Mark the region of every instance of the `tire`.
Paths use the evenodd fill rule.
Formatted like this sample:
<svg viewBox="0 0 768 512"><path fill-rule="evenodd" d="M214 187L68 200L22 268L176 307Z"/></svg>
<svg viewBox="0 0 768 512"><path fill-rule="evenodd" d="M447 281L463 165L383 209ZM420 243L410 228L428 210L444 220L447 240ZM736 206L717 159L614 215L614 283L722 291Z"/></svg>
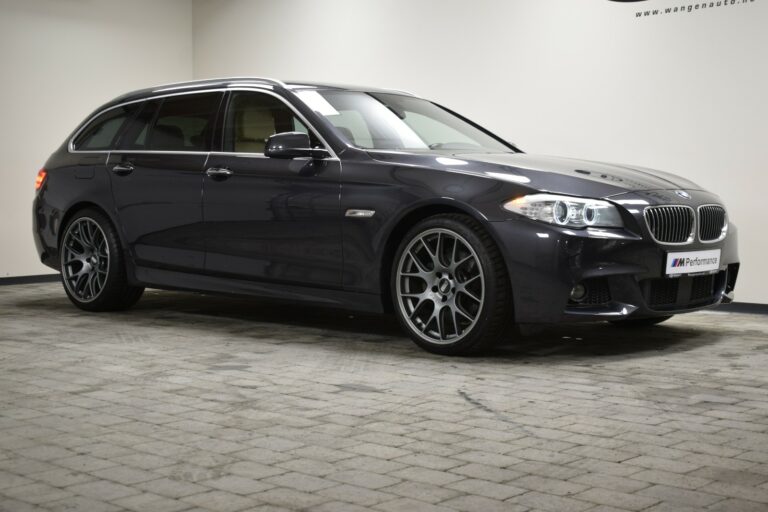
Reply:
<svg viewBox="0 0 768 512"><path fill-rule="evenodd" d="M128 282L124 255L116 230L106 215L96 209L84 209L75 214L68 222L63 232L59 252L62 281L65 291L71 302L80 309L91 311L112 311L130 308L138 301L144 291L143 287L131 286Z"/></svg>
<svg viewBox="0 0 768 512"><path fill-rule="evenodd" d="M399 321L417 345L430 352L446 355L469 355L481 352L502 338L505 328L511 326L512 311L511 288L503 258L493 239L479 223L470 217L459 214L440 214L422 220L406 233L395 254L391 271L392 302Z"/></svg>
<svg viewBox="0 0 768 512"><path fill-rule="evenodd" d="M615 320L609 322L616 326L630 328L644 328L651 327L666 321L673 317L673 315L669 315L667 316L653 317L645 318L633 319Z"/></svg>

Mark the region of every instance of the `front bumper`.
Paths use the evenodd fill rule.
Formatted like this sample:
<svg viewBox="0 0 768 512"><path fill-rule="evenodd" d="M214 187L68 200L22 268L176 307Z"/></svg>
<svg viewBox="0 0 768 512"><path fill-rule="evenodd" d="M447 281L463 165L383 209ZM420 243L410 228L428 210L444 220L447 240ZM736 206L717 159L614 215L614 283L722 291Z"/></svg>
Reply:
<svg viewBox="0 0 768 512"><path fill-rule="evenodd" d="M720 242L703 244L696 242L683 246L665 246L654 241L639 223L622 230L572 230L521 218L491 223L507 263L512 287L516 323L554 323L568 321L590 321L653 317L694 311L732 301L739 265L736 227L730 224L727 237ZM704 250L721 249L720 267L711 273L671 278L665 277L665 261L668 252ZM570 299L570 292L577 283L583 283L588 289L587 300L577 303Z"/></svg>

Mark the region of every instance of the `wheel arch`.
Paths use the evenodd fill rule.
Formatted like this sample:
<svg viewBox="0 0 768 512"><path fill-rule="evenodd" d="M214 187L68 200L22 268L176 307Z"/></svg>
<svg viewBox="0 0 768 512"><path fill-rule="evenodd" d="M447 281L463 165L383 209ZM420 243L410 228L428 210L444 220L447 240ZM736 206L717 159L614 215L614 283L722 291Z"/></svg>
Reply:
<svg viewBox="0 0 768 512"><path fill-rule="evenodd" d="M483 214L474 208L462 202L451 200L444 200L440 202L416 205L402 213L398 219L392 223L392 227L388 231L379 269L379 279L381 291L381 300L384 311L388 313L394 312L394 306L392 302L390 275L396 252L405 235L414 224L428 217L441 214L463 214L472 218L480 224L483 229L489 234L500 251L503 245L499 243L495 230L489 228L489 222ZM506 257L503 263L507 266ZM509 276L509 268L506 272Z"/></svg>
<svg viewBox="0 0 768 512"><path fill-rule="evenodd" d="M56 241L57 260L61 247L62 237L66 226L77 213L86 209L93 209L103 214L109 220L116 232L122 248L129 282L133 285L139 284L135 277L135 268L133 258L127 245L123 231L118 221L109 209L95 202L86 200L82 200L74 203L65 210L62 216L56 235Z"/></svg>
<svg viewBox="0 0 768 512"><path fill-rule="evenodd" d="M94 202L85 200L83 201L79 201L69 206L64 212L58 227L57 240L57 249L60 249L62 236L63 236L65 227L76 214L85 209L94 209L105 215L110 221L120 237L122 243L123 243L123 239L122 235L117 227L118 225L112 215L102 206Z"/></svg>

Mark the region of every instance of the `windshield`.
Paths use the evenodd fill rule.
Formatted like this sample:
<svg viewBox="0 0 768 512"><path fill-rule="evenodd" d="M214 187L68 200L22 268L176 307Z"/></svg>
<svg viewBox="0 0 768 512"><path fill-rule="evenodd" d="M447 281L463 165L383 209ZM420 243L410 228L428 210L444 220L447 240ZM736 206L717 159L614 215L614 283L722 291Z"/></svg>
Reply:
<svg viewBox="0 0 768 512"><path fill-rule="evenodd" d="M352 145L365 149L402 150L446 150L512 152L513 148L446 110L426 100L398 94L327 90L301 90L295 92L310 108L327 119L336 129L339 134Z"/></svg>

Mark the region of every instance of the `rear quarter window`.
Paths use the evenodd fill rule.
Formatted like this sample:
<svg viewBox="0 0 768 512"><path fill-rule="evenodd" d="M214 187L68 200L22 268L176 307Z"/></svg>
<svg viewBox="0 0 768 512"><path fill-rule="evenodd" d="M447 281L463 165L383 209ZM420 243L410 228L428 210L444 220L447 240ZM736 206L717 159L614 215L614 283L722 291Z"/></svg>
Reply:
<svg viewBox="0 0 768 512"><path fill-rule="evenodd" d="M129 104L110 109L99 115L93 120L82 130L78 134L73 142L73 149L84 151L91 150L108 150L113 148L121 132L134 116L138 110L139 104Z"/></svg>

